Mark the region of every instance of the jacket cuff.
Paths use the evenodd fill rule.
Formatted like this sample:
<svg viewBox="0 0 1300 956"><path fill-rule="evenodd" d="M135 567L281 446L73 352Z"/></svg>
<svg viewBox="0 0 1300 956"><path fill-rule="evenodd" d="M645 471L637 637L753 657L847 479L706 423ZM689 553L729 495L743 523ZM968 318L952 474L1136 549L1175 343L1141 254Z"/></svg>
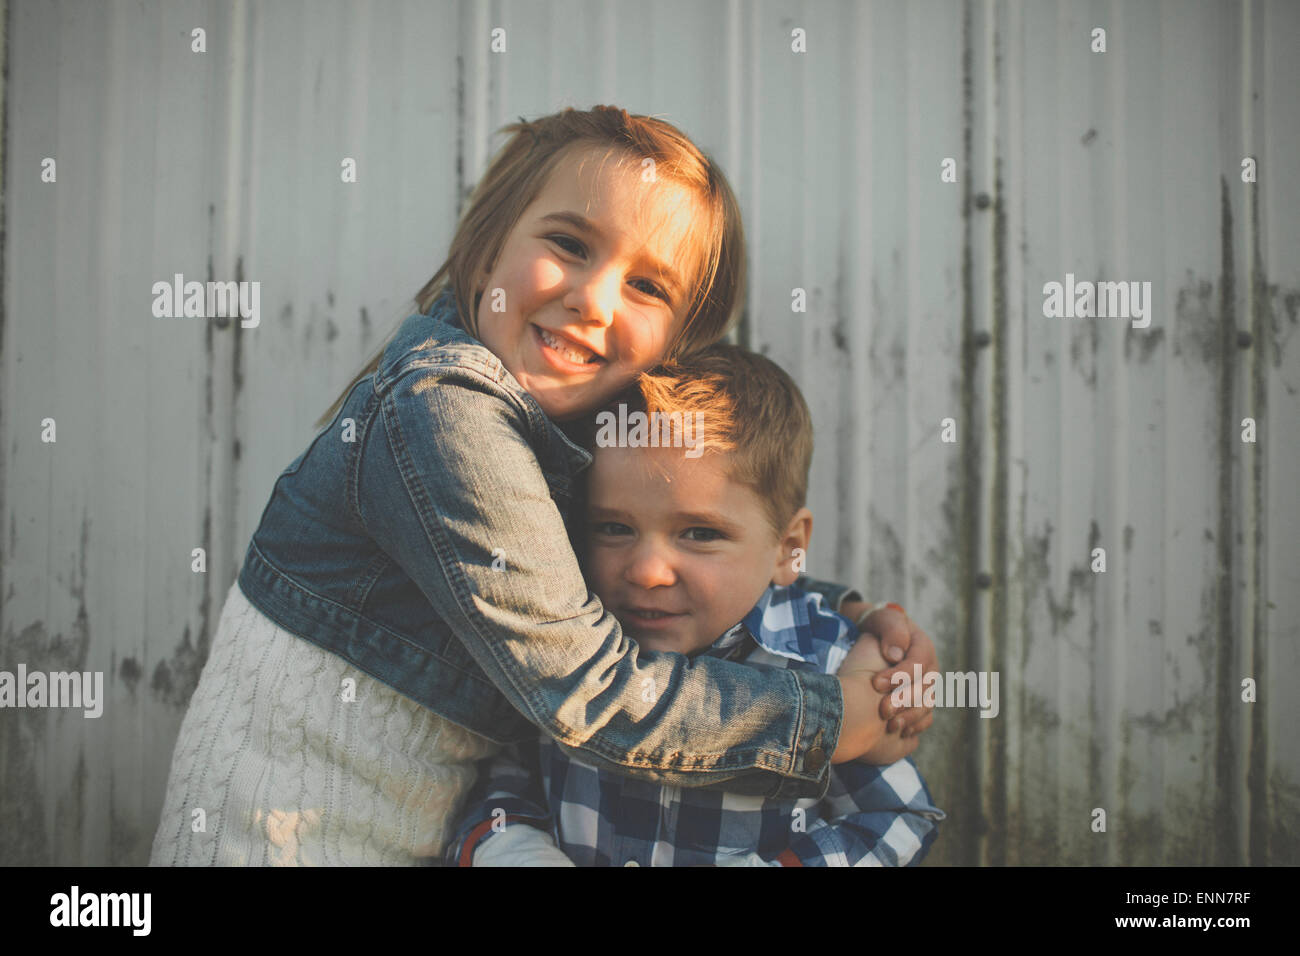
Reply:
<svg viewBox="0 0 1300 956"><path fill-rule="evenodd" d="M796 681L803 706L794 746L791 772L781 778L775 791L768 796L775 799L825 798L830 782L830 758L837 746L843 718L844 706L841 686L837 677L816 672L791 670L787 672Z"/></svg>

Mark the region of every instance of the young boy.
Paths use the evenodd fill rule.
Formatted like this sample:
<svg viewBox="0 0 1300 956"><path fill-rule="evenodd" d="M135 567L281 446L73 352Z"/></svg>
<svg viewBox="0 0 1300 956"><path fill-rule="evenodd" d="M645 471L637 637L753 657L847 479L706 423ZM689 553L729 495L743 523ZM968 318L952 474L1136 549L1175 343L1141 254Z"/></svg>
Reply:
<svg viewBox="0 0 1300 956"><path fill-rule="evenodd" d="M634 405L621 447L608 447L599 434L587 490L585 571L593 590L642 651L718 656L752 665L836 672L857 637L857 628L795 584L811 536L812 516L804 501L812 452L812 426L805 402L791 378L767 358L721 344L643 378L623 400ZM824 799L788 800L634 781L590 766L548 737L488 760L448 848L448 861L462 865L909 865L924 857L945 814L936 807L908 754L917 743L884 733L865 759L833 766ZM658 690L648 677L641 690L649 713ZM868 668L886 668L877 648ZM726 710L726 700L701 703Z"/></svg>

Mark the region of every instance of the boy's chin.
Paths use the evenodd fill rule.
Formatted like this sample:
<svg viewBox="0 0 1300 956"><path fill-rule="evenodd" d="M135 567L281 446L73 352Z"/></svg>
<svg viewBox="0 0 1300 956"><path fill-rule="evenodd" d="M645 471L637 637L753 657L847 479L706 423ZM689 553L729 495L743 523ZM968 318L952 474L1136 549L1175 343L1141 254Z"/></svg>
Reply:
<svg viewBox="0 0 1300 956"><path fill-rule="evenodd" d="M692 654L704 649L709 645L706 641L703 645L684 636L657 634L649 634L639 633L634 629L629 629L627 633L645 650L664 652L674 652L686 655Z"/></svg>

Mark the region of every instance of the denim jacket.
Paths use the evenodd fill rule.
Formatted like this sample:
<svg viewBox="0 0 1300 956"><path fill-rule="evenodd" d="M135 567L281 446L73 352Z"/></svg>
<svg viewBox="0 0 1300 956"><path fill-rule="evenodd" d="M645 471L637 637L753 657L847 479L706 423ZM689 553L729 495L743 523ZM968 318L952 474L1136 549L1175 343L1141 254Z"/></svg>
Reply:
<svg viewBox="0 0 1300 956"><path fill-rule="evenodd" d="M499 743L521 742L540 730L588 762L638 779L776 797L822 797L828 784L828 764L841 728L843 700L836 677L811 671L758 669L733 662L641 650L588 590L566 531L565 515L590 454L566 437L490 351L461 328L449 290L426 313L409 316L385 350L377 369L352 388L334 419L277 479L238 576L242 593L267 617L447 719Z"/></svg>

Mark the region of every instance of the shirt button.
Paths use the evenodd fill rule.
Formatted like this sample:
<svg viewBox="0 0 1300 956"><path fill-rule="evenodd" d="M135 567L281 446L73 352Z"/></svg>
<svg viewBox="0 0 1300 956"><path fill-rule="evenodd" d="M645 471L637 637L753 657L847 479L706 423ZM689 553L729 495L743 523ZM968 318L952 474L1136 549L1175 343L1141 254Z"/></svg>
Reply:
<svg viewBox="0 0 1300 956"><path fill-rule="evenodd" d="M623 865L626 867L638 867L639 863L634 859L630 859Z"/></svg>
<svg viewBox="0 0 1300 956"><path fill-rule="evenodd" d="M827 759L824 749L819 746L810 749L807 753L805 759L805 770L814 773L819 771L825 766Z"/></svg>

